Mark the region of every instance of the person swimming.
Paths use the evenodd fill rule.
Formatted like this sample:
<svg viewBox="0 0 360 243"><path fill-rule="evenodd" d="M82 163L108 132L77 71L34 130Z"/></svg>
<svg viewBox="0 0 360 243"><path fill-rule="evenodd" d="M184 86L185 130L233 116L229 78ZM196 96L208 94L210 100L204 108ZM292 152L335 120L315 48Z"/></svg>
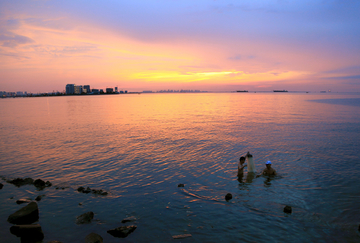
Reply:
<svg viewBox="0 0 360 243"><path fill-rule="evenodd" d="M248 165L245 163L245 160L246 158L242 156L241 158L240 156L238 167L238 176L243 176L244 172L244 168Z"/></svg>
<svg viewBox="0 0 360 243"><path fill-rule="evenodd" d="M256 177L260 177L262 175L277 175L276 170L271 167L272 165L271 161L268 161L265 163L266 167L261 173L256 176Z"/></svg>

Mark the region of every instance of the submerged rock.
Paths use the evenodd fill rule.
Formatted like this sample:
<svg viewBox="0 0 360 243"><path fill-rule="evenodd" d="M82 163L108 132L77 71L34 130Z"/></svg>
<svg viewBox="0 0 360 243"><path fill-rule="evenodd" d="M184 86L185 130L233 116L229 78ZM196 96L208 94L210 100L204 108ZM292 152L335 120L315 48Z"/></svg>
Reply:
<svg viewBox="0 0 360 243"><path fill-rule="evenodd" d="M131 226L123 226L110 230L109 230L106 232L112 235L112 236L120 238L124 238L128 236L131 233L138 227L134 225L129 225Z"/></svg>
<svg viewBox="0 0 360 243"><path fill-rule="evenodd" d="M81 224L90 223L94 216L94 213L90 211L90 212L85 213L77 217L76 222L76 224Z"/></svg>
<svg viewBox="0 0 360 243"><path fill-rule="evenodd" d="M184 184L178 184L178 187L184 187Z"/></svg>
<svg viewBox="0 0 360 243"><path fill-rule="evenodd" d="M2 189L4 185L1 183L0 184L0 189Z"/></svg>
<svg viewBox="0 0 360 243"><path fill-rule="evenodd" d="M225 197L226 202L227 201L232 199L232 194L231 193L227 193Z"/></svg>
<svg viewBox="0 0 360 243"><path fill-rule="evenodd" d="M45 182L43 180L39 179L38 179L34 181L34 186L41 189L45 188Z"/></svg>
<svg viewBox="0 0 360 243"><path fill-rule="evenodd" d="M80 187L76 190L82 193L90 193L92 192L93 194L100 195L107 195L108 193L109 192L103 191L101 188L100 190L92 189L89 187L88 187L85 189L84 187Z"/></svg>
<svg viewBox="0 0 360 243"><path fill-rule="evenodd" d="M45 195L38 195L35 199L36 201L40 201L44 196L45 198Z"/></svg>
<svg viewBox="0 0 360 243"><path fill-rule="evenodd" d="M30 185L34 183L34 180L31 178L27 178L23 179L21 178L17 178L12 180L7 180L7 182L14 185L18 187L25 185Z"/></svg>
<svg viewBox="0 0 360 243"><path fill-rule="evenodd" d="M95 233L90 233L90 234L86 236L85 241L85 243L103 243L103 238L99 235Z"/></svg>
<svg viewBox="0 0 360 243"><path fill-rule="evenodd" d="M18 199L16 202L18 204L29 203L33 200L27 199Z"/></svg>
<svg viewBox="0 0 360 243"><path fill-rule="evenodd" d="M13 226L10 228L10 232L18 237L21 237L21 242L35 242L42 241L44 237L41 227L39 224L34 224L36 225L17 225Z"/></svg>
<svg viewBox="0 0 360 243"><path fill-rule="evenodd" d="M192 237L192 235L190 234L184 234L180 235L176 235L172 236L174 240L175 239L183 239L188 237Z"/></svg>
<svg viewBox="0 0 360 243"><path fill-rule="evenodd" d="M38 206L36 202L31 202L31 203L12 214L8 217L8 222L13 224L17 224L21 225L26 224L30 224L36 222L39 218L39 213Z"/></svg>
<svg viewBox="0 0 360 243"><path fill-rule="evenodd" d="M290 213L288 214L292 213L292 209L291 206L285 206L284 211L286 213Z"/></svg>
<svg viewBox="0 0 360 243"><path fill-rule="evenodd" d="M85 188L83 187L79 187L77 190L77 191L82 192L84 192Z"/></svg>
<svg viewBox="0 0 360 243"><path fill-rule="evenodd" d="M132 217L128 217L122 220L121 222L124 223L135 221L136 221L136 217L134 216L130 216Z"/></svg>

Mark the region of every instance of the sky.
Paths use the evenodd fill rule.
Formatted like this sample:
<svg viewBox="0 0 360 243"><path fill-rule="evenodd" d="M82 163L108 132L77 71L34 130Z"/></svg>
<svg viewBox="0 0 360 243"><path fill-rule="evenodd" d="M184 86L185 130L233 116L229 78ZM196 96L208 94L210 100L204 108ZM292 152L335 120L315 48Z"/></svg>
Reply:
<svg viewBox="0 0 360 243"><path fill-rule="evenodd" d="M261 91L270 91L274 89L285 89L291 91L305 91L360 92L360 1L356 0L339 1L335 0L232 0L142 0L105 0L101 1L87 0L1 0L0 5L0 91L12 91L43 92L64 91L66 84L89 85L93 88L119 87L120 90L134 91L172 89L199 89L205 91L231 91L238 90Z"/></svg>

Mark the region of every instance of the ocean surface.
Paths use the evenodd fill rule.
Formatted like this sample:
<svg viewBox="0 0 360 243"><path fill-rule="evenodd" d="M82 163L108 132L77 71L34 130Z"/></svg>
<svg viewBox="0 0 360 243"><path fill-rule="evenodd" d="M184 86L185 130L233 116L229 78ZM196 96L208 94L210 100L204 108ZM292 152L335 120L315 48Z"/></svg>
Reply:
<svg viewBox="0 0 360 243"><path fill-rule="evenodd" d="M91 96L77 96L0 99L0 179L4 186L0 191L0 242L20 242L20 239L10 233L11 224L7 222L8 216L25 205L16 205L16 200L22 198L34 199L37 195L46 195L38 203L40 214L39 222L45 235L44 241L83 242L87 234L94 232L102 236L106 242L360 242L360 188L360 94L352 93L222 93L134 94ZM252 177L246 173L243 178L237 178L237 166L239 158L248 152L252 153L258 173L265 167L264 162L271 160L278 175L274 177ZM137 229L127 237L122 239L111 236L107 230L122 226L121 219L135 215ZM17 187L4 181L16 177L49 180L54 185L39 191L32 185ZM96 215L91 223L79 225L75 224L76 216L92 210ZM81 186L108 191L108 196L79 193L76 189ZM173 240L172 235L191 234L187 239ZM286 214L283 210L286 205L292 206L292 214ZM229 202L223 197L230 192L233 197ZM186 186L177 187L181 182Z"/></svg>

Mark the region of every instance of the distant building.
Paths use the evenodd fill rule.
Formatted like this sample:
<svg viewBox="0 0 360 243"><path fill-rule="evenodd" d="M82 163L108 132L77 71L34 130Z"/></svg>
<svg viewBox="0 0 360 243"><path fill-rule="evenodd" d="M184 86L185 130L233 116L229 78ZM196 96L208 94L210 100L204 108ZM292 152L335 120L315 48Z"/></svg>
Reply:
<svg viewBox="0 0 360 243"><path fill-rule="evenodd" d="M107 94L112 93L114 93L113 88L106 88L106 92Z"/></svg>
<svg viewBox="0 0 360 243"><path fill-rule="evenodd" d="M75 86L75 94L82 94L83 92L83 86Z"/></svg>
<svg viewBox="0 0 360 243"><path fill-rule="evenodd" d="M75 84L67 84L66 87L66 93L67 95L74 94L75 94Z"/></svg>
<svg viewBox="0 0 360 243"><path fill-rule="evenodd" d="M118 92L118 87L115 87L115 92Z"/></svg>
<svg viewBox="0 0 360 243"><path fill-rule="evenodd" d="M143 91L143 93L152 93L154 92L150 90L147 90Z"/></svg>
<svg viewBox="0 0 360 243"><path fill-rule="evenodd" d="M84 85L83 87L83 91L87 90L86 91L85 93L89 94L90 93L91 93L90 85Z"/></svg>
<svg viewBox="0 0 360 243"><path fill-rule="evenodd" d="M100 89L100 94L104 94L104 93L103 89Z"/></svg>
<svg viewBox="0 0 360 243"><path fill-rule="evenodd" d="M99 89L92 89L92 93L95 94L99 94L99 92L100 94Z"/></svg>

